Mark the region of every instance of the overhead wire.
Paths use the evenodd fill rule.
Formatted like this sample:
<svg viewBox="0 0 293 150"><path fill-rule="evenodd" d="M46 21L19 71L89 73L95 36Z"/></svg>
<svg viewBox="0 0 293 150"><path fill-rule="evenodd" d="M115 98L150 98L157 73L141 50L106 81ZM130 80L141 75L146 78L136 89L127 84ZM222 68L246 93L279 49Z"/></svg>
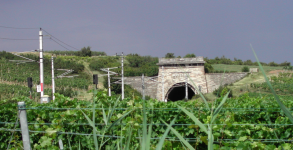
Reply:
<svg viewBox="0 0 293 150"><path fill-rule="evenodd" d="M22 28L16 27L2 26L0 25L1 28L5 28L16 29L40 29L38 28Z"/></svg>
<svg viewBox="0 0 293 150"><path fill-rule="evenodd" d="M7 40L40 40L38 39L22 39L8 38L3 38L1 37L0 39Z"/></svg>
<svg viewBox="0 0 293 150"><path fill-rule="evenodd" d="M257 141L265 143L271 143L288 142L293 142L293 140L291 139L252 139L248 138L247 141L254 142L252 141ZM90 135L93 136L93 134L91 133L84 133L66 132L56 131L52 131L52 133L60 134L77 135L86 136ZM215 140L214 142L223 142L228 143L233 142L239 142L239 139L223 139L219 140ZM100 137L117 138L124 138L123 136L111 135L102 135L98 134L95 136ZM16 132L21 132L21 129L6 129L0 128L0 131L8 131L13 132L18 131ZM184 139L189 141L190 142L195 142L199 139L197 138L193 138L183 137ZM166 137L167 140L174 141L182 141L176 137ZM48 133L48 131L37 131L29 130L30 133ZM161 137L154 137L150 139L157 140L161 139ZM135 137L136 139L140 139L144 137Z"/></svg>
<svg viewBox="0 0 293 150"><path fill-rule="evenodd" d="M50 37L51 40L59 45L67 50L70 50L68 49L64 46L55 40L51 38Z"/></svg>
<svg viewBox="0 0 293 150"><path fill-rule="evenodd" d="M76 50L80 50L76 48L68 44L67 44L64 42L60 40L45 30L43 28L42 30L52 37L55 38L55 39L69 47L70 47ZM50 39L52 39L51 37Z"/></svg>
<svg viewBox="0 0 293 150"><path fill-rule="evenodd" d="M74 49L76 50L80 50L62 41L51 34L47 31L43 29L42 29L43 31L49 35L50 35L50 39L54 42L61 46L67 50L70 50L64 46L65 45ZM16 29L41 29L39 28L29 28L17 27L13 27L0 25L1 28ZM38 39L25 39L9 38L0 38L0 39L5 40L40 40ZM61 42L62 44L60 44ZM64 45L62 45L63 43ZM54 40L55 39L57 40ZM60 42L57 42L58 41Z"/></svg>

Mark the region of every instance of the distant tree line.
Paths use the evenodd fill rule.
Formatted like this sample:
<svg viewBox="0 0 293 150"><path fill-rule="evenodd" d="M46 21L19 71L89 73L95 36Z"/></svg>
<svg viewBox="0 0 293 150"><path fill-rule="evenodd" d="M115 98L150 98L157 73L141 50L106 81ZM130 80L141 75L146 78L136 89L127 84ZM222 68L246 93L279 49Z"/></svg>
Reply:
<svg viewBox="0 0 293 150"><path fill-rule="evenodd" d="M181 56L177 56L177 57L173 54L175 53L167 53L164 58L181 58ZM195 58L196 56L197 55L190 53L192 54L187 54L182 58Z"/></svg>
<svg viewBox="0 0 293 150"><path fill-rule="evenodd" d="M140 76L143 74L147 76L154 76L158 75L158 67L156 64L158 63L158 59L157 57L145 56L141 56L137 54L130 54L125 56L124 60L124 76ZM121 67L121 58L117 56L109 56L107 57L103 57L94 59L90 62L89 67L93 70L101 71L100 70L101 68L116 67ZM116 68L118 69L111 70L118 73L121 74L121 68Z"/></svg>
<svg viewBox="0 0 293 150"><path fill-rule="evenodd" d="M125 59L129 62L128 63L125 68L125 76L140 76L143 74L147 76L154 76L158 75L158 66L156 65L158 62L158 57L145 56L141 56L138 54L128 54Z"/></svg>
<svg viewBox="0 0 293 150"><path fill-rule="evenodd" d="M256 62L251 61L253 60L248 60L244 61L240 59L234 58L234 60L229 59L224 56L220 57L215 57L214 59L210 59L206 57L204 59L206 63L211 64L219 64L236 65L241 65L254 66L258 66L258 63ZM285 61L279 64L273 61L268 63L263 62L259 62L264 66L289 66L292 64L289 62ZM165 56L165 58L181 58L181 56L175 56L174 53L167 53ZM182 58L192 58L197 56L194 54L187 54Z"/></svg>
<svg viewBox="0 0 293 150"><path fill-rule="evenodd" d="M96 56L104 56L108 55L104 52L98 51L93 51L92 52L91 47L87 46L89 47L84 47L79 51L63 51L57 50L51 51L47 51L45 52L51 53L56 55L60 55L75 56L85 57L89 56L87 57Z"/></svg>
<svg viewBox="0 0 293 150"><path fill-rule="evenodd" d="M206 57L203 59L207 62L211 64L219 64L236 65L241 65L254 66L258 66L258 63L257 62L253 62L253 61L249 59L249 60L244 61L240 59L234 58L234 60L229 59L224 56L220 57L221 58L217 57L216 57L213 59L209 59ZM289 66L291 65L290 62L285 61L282 63L275 63L274 61L272 62L267 63L263 62L259 62L264 66Z"/></svg>

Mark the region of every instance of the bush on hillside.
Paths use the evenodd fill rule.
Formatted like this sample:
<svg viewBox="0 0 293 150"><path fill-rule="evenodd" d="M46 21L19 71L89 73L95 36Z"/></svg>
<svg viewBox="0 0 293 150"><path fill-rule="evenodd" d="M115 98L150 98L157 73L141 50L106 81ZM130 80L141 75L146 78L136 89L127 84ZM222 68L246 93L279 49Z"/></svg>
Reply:
<svg viewBox="0 0 293 150"><path fill-rule="evenodd" d="M225 86L220 86L217 90L213 91L213 94L217 96L221 97L225 96L230 90L230 92L228 96L229 98L232 97L233 97L232 90L229 88Z"/></svg>
<svg viewBox="0 0 293 150"><path fill-rule="evenodd" d="M244 66L242 69L242 72L249 72L249 70L248 66Z"/></svg>
<svg viewBox="0 0 293 150"><path fill-rule="evenodd" d="M101 68L113 67L117 67L121 66L121 65L119 61L119 57L102 57L104 58L99 58L91 60L89 65L90 69L98 71L100 71Z"/></svg>
<svg viewBox="0 0 293 150"><path fill-rule="evenodd" d="M214 69L211 64L206 62L204 65L205 74L206 73L211 73L215 70Z"/></svg>
<svg viewBox="0 0 293 150"><path fill-rule="evenodd" d="M77 51L77 56L86 57L86 56L91 57L92 56L92 52L90 47L89 46L87 47L83 47L78 53Z"/></svg>

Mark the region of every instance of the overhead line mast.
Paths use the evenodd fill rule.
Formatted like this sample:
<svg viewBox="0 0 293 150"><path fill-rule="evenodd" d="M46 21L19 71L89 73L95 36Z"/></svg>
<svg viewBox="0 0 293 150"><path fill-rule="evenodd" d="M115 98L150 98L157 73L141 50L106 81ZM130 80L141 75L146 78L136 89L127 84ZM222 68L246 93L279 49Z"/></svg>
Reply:
<svg viewBox="0 0 293 150"><path fill-rule="evenodd" d="M40 77L41 93L41 99L44 95L44 75L43 60L43 45L42 38L43 40L42 28L40 28L39 35L39 43L40 59Z"/></svg>

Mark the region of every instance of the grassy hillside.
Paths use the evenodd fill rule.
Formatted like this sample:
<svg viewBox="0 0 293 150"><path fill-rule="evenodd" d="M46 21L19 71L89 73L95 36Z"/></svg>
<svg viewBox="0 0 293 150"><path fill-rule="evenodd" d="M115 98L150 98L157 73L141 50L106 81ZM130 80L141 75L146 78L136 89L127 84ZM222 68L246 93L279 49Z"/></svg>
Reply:
<svg viewBox="0 0 293 150"><path fill-rule="evenodd" d="M218 64L212 64L212 68L213 66L214 70L223 71L225 70L227 72L239 72L243 71L241 69L245 66L247 65L234 65ZM281 66L263 66L263 67L266 72L274 70L281 70L284 68ZM246 66L249 68L259 68L259 66Z"/></svg>
<svg viewBox="0 0 293 150"><path fill-rule="evenodd" d="M108 81L101 75L107 73L100 71L101 68L112 67L117 67L121 66L121 57L105 56L94 56L90 57L68 56L60 55L55 58L55 69L70 69L74 68L76 72L68 75L77 75L73 78L60 78L55 80L56 86L56 92L64 94L73 98L84 99L92 99L92 93L87 91L95 88L92 82L92 74L99 74L99 81L98 88L103 89L104 87L103 82ZM33 96L38 97L40 93L36 93L36 85L39 84L39 63L29 63L17 64L8 60L16 60L23 59L7 53L1 53L1 57L0 62L1 66L0 79L2 85L2 89L4 88L4 84L21 86L24 91L19 93L22 95L29 96L27 85L27 77L33 77ZM135 76L143 74L152 76L158 73L158 66L156 66L158 59L157 57L143 56L136 54L125 55L124 64L125 69L124 74L126 76ZM250 84L260 84L264 82L262 74L258 73L254 73L228 87L232 90L234 96L238 96L246 92L255 92L260 90L251 87ZM50 59L51 53L45 53L44 73L45 81L45 94L50 95L51 93L51 66ZM214 64L212 66L216 71L237 72L241 72L241 69L246 65L236 65ZM280 70L284 67L263 66L269 77L277 74L269 71L276 70ZM38 53L26 53L26 57L36 60L38 59ZM2 93L2 97L10 97L16 94L12 92L6 94ZM210 93L205 95L209 99L214 99L217 97ZM65 71L59 71L55 70L55 76L62 74ZM121 74L121 68L111 70L118 73ZM258 68L258 66L247 66L250 68ZM131 92L128 91L129 94L133 93L140 94L133 91ZM116 86L113 85L113 92ZM129 87L126 89L132 91ZM118 88L115 90L122 90Z"/></svg>

